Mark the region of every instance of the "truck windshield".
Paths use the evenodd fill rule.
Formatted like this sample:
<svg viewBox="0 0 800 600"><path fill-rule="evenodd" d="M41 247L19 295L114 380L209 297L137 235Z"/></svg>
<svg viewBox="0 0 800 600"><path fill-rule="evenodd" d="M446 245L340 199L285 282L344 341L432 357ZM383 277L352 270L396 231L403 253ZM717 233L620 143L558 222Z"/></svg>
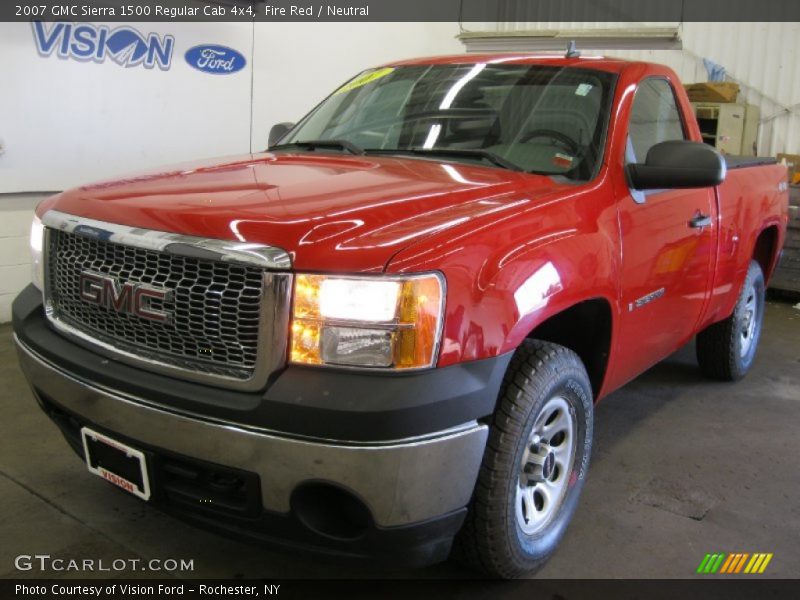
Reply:
<svg viewBox="0 0 800 600"><path fill-rule="evenodd" d="M299 150L334 149L353 153L403 155L450 161L482 162L492 166L560 176L581 181L592 179L600 162L615 75L596 70L535 65L477 63L479 64L422 65L375 69L364 72L337 90L313 111L272 150L289 149Z"/></svg>

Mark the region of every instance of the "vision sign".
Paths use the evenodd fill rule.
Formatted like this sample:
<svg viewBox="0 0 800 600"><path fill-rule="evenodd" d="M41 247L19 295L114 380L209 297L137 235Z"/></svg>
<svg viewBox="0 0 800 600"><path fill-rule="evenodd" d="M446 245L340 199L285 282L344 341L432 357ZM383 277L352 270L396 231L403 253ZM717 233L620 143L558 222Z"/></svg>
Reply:
<svg viewBox="0 0 800 600"><path fill-rule="evenodd" d="M147 69L157 67L162 70L168 70L171 64L174 47L174 37L170 35L159 36L155 33L143 34L129 26L122 26L112 29L106 26L87 23L56 22L49 25L35 20L32 24L34 39L40 56L49 56L54 54L62 59L71 59L86 62L104 62L107 58L126 68L141 66Z"/></svg>

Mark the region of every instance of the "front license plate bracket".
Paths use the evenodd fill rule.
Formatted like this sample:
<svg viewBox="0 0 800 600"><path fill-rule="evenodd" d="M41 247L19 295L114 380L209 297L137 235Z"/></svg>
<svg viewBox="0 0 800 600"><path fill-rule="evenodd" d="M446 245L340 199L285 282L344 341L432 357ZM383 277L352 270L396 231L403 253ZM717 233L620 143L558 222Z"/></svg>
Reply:
<svg viewBox="0 0 800 600"><path fill-rule="evenodd" d="M146 458L143 452L91 429L83 426L81 433L86 464L89 471L128 492L146 501L150 498L151 493Z"/></svg>

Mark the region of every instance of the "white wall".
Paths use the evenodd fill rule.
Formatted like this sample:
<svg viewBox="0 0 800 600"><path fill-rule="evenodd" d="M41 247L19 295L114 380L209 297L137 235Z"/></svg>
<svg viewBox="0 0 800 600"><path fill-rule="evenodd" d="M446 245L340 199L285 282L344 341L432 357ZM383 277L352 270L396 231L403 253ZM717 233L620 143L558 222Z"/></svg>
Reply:
<svg viewBox="0 0 800 600"><path fill-rule="evenodd" d="M365 68L396 59L464 51L457 39L457 23L261 23L257 24L187 23L133 24L136 30L174 36L175 44L170 70L123 67L108 60L99 64L38 54L30 24L0 23L0 57L4 58L0 80L0 138L4 151L0 156L0 323L9 320L12 297L29 282L28 230L34 205L45 195L25 192L57 191L87 182L158 166L204 157L243 153L264 149L269 128L276 122L299 119L340 84ZM200 43L227 45L247 57L247 68L230 75L211 75L190 68L183 58L187 49Z"/></svg>
<svg viewBox="0 0 800 600"><path fill-rule="evenodd" d="M3 91L0 95L0 134L5 151L0 157L0 193L63 189L86 181L208 155L246 151L250 125L250 68L228 75L210 75L190 67L183 58L187 49L202 42L230 46L250 59L253 25L244 23L182 24L160 23L133 24L138 31L174 35L174 50L169 70L139 66L126 68L110 60L98 63L59 58L55 53L45 57L38 55L32 26L20 23L0 23L0 56L11 58L2 62Z"/></svg>

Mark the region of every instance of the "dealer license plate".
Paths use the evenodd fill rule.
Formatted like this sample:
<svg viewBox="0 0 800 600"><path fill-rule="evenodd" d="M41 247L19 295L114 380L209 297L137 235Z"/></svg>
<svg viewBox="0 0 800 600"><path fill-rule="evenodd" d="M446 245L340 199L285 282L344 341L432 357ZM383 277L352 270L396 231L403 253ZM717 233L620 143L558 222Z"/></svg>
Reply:
<svg viewBox="0 0 800 600"><path fill-rule="evenodd" d="M82 427L81 432L88 470L126 491L144 500L148 500L150 496L150 488L147 470L146 459L144 453L118 441L114 440L87 427Z"/></svg>

